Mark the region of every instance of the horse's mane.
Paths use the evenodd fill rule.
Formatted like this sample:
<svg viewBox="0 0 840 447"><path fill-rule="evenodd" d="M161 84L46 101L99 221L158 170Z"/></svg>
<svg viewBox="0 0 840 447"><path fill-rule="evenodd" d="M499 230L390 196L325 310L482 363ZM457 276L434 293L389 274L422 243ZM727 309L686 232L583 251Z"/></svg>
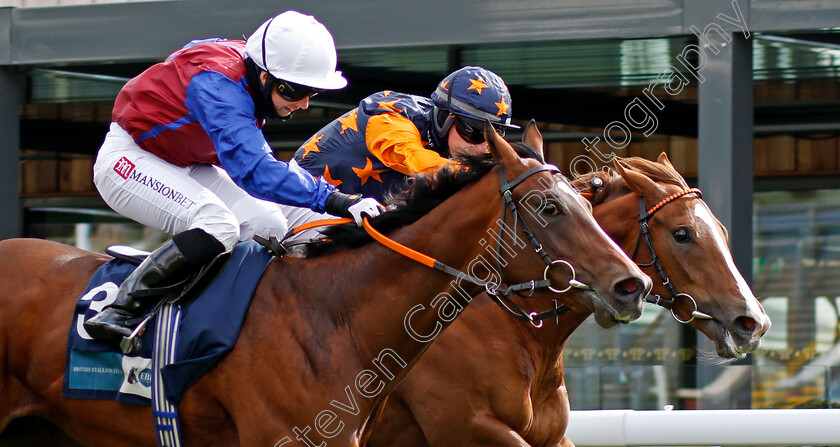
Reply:
<svg viewBox="0 0 840 447"><path fill-rule="evenodd" d="M630 190L617 171L608 168L604 170L592 172L579 176L572 181L573 185L579 189L584 194L588 193L592 195L590 202L595 206L608 200L628 194ZM639 157L615 157L615 163L621 163L624 168L643 174L654 182L674 185L688 190L688 185L680 174L670 166L652 161ZM592 180L595 176L603 181L603 186L593 191Z"/></svg>
<svg viewBox="0 0 840 447"><path fill-rule="evenodd" d="M434 172L416 174L407 178L405 183L401 188L397 188L399 192L389 194L385 200L388 211L371 220L371 225L382 233L413 223L444 201L466 186L475 182L497 165L488 154L458 156L454 158L457 164L449 164ZM352 224L328 227L321 232L327 239L309 244L305 251L305 257L316 257L333 251L342 247L355 247L363 245L373 240L365 230ZM527 144L515 141L512 146L519 156L525 158L534 158L543 163L542 155Z"/></svg>
<svg viewBox="0 0 840 447"><path fill-rule="evenodd" d="M464 187L475 182L494 167L496 163L485 154L474 156L465 156L456 158L457 164L448 164L437 171L408 177L399 192L389 194L384 201L389 210L371 220L371 225L381 232L386 232L415 222L435 207ZM306 257L313 257L328 253L342 247L354 247L363 245L372 240L365 230L353 224L328 227L321 231L326 240L310 244L306 252Z"/></svg>

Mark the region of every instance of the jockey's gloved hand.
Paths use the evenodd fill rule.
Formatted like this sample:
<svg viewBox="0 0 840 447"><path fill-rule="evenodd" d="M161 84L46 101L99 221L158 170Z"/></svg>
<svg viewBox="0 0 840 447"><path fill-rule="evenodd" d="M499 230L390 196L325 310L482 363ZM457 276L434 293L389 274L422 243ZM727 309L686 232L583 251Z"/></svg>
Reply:
<svg viewBox="0 0 840 447"><path fill-rule="evenodd" d="M361 227L363 216L367 216L371 218L378 216L385 208L376 200L372 198L364 198L358 194L349 195L336 190L328 196L325 207L327 213L343 217L349 217L353 218L356 224Z"/></svg>

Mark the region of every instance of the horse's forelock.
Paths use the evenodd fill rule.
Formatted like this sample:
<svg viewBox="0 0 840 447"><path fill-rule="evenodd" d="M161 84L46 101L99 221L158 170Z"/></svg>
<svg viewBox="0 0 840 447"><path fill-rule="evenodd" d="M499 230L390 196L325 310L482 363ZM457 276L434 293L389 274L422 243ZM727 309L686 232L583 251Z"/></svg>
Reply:
<svg viewBox="0 0 840 447"><path fill-rule="evenodd" d="M619 174L613 170L607 169L586 174L572 180L572 184L587 197L591 204L595 206L608 200L628 194L630 190ZM592 187L592 178L597 178L601 180L602 185L597 188Z"/></svg>
<svg viewBox="0 0 840 447"><path fill-rule="evenodd" d="M535 159L541 163L545 163L543 156L537 150L531 146L523 142L512 142L511 145L519 157L524 158L528 158Z"/></svg>
<svg viewBox="0 0 840 447"><path fill-rule="evenodd" d="M624 167L640 173L646 176L656 183L663 183L678 186L684 189L688 189L688 185L682 176L675 170L669 166L664 164L652 161L639 157L626 157L628 158L617 157L617 162L621 162Z"/></svg>

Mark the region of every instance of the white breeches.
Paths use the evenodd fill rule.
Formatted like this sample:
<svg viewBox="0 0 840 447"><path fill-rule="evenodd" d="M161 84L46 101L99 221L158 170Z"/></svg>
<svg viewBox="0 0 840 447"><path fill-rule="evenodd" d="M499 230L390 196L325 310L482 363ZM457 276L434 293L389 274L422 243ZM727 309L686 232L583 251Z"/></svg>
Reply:
<svg viewBox="0 0 840 447"><path fill-rule="evenodd" d="M235 184L225 171L216 166L202 164L189 167L178 167L139 147L128 133L113 122L94 164L94 182L105 202L118 213L147 226L174 234L198 227L217 238L230 251L238 241L248 240L255 236L282 238L288 229L310 221L333 217L304 208L278 204L253 197ZM295 238L313 237L318 235L314 229L298 234Z"/></svg>

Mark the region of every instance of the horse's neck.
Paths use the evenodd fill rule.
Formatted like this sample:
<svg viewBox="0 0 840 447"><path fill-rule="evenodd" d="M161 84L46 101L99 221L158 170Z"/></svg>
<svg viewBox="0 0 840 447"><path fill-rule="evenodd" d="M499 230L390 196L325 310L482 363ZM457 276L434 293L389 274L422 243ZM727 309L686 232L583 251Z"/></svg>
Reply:
<svg viewBox="0 0 840 447"><path fill-rule="evenodd" d="M305 292L298 299L322 300L313 319L320 319L324 335L351 341L359 362L368 367L385 353L397 368L391 383L397 382L433 340L423 338L440 332L449 323L438 314L445 301L457 301L462 305L468 304L451 285L454 278L394 252L374 241L361 247L345 250L311 260L314 270L309 280L313 283L302 285ZM498 217L502 199L488 196L488 192L499 187L486 177L466 187L433 209L418 221L391 233L390 238L404 245L463 271L482 250L479 242ZM478 294L478 287L461 284L462 292L470 296ZM389 383L383 391L383 395L393 387ZM311 264L305 260L302 265Z"/></svg>
<svg viewBox="0 0 840 447"><path fill-rule="evenodd" d="M535 389L556 390L563 377L562 360L562 351L571 334L582 324L591 313L571 311L560 316L557 323L553 320L545 320L541 328L528 327L521 332L525 342L523 346L529 346L532 351L531 355L535 363L535 374L533 378ZM524 324L530 326L529 322Z"/></svg>

